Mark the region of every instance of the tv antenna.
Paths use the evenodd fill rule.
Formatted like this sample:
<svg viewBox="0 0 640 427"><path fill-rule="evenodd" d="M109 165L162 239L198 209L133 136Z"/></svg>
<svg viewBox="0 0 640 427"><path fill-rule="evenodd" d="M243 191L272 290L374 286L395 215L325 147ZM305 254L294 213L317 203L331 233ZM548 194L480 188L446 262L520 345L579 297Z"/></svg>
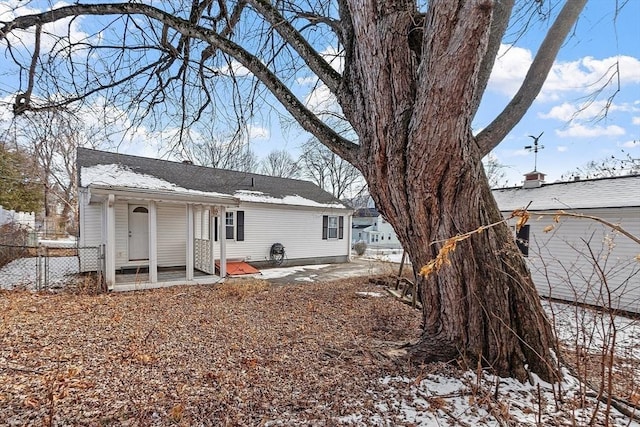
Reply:
<svg viewBox="0 0 640 427"><path fill-rule="evenodd" d="M533 145L529 145L524 147L524 149L528 150L530 152L534 152L534 171L537 171L537 157L538 151L544 149L544 145L539 145L538 141L543 134L545 132L541 132L537 137L532 135L527 135L534 140L534 141Z"/></svg>

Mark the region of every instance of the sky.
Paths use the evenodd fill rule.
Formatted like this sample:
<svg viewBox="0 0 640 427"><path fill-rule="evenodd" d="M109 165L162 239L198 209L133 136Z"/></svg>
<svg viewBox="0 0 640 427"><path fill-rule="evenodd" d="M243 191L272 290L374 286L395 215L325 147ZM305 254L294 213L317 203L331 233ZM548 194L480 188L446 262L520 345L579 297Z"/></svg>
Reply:
<svg viewBox="0 0 640 427"><path fill-rule="evenodd" d="M521 184L523 174L536 169L547 174L547 182L570 178L570 172L592 160L601 160L609 156L640 158L640 27L636 19L640 14L640 0L590 0L584 12L571 35L562 48L541 93L526 115L492 154L503 167L505 176L501 183L509 186ZM500 112L518 88L549 25L547 19L532 24L527 32L519 36L510 33L505 39L480 109L473 123L474 132L479 132ZM295 157L300 153L299 147L309 139L309 135L295 127L282 126L277 114L270 114L265 111L250 126L249 139L250 147L261 158L274 149L286 149ZM164 130L164 135L140 129L119 145L119 152L156 157L165 157L157 142L172 133L171 129ZM311 92L313 85L299 80L296 92L314 102L330 102L323 98L322 88ZM74 34L80 36L92 25L88 18L72 22ZM21 3L17 0L0 0L0 20L7 19L8 6ZM0 99L11 99L11 83L0 82ZM539 137L539 151L537 155L524 147L533 145L534 140L531 136ZM0 59L0 78L6 79L4 59ZM0 111L0 120L8 118L7 111ZM623 5L620 14L615 15L615 6ZM551 2L544 1L542 13ZM612 84L603 89L604 83L610 80ZM126 126L126 118L122 118L120 125Z"/></svg>

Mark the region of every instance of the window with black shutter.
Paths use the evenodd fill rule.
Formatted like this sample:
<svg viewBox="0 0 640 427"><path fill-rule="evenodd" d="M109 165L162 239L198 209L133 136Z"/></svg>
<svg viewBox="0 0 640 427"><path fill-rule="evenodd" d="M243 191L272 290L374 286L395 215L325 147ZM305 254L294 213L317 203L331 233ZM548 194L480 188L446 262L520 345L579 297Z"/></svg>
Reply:
<svg viewBox="0 0 640 427"><path fill-rule="evenodd" d="M344 216L335 216L323 215L322 240L344 239Z"/></svg>
<svg viewBox="0 0 640 427"><path fill-rule="evenodd" d="M245 218L244 211L237 211L237 221L236 240L239 241L244 241L244 220Z"/></svg>
<svg viewBox="0 0 640 427"><path fill-rule="evenodd" d="M529 249L529 241L530 225L523 225L517 232L516 237L516 241L517 245L523 256L528 257Z"/></svg>

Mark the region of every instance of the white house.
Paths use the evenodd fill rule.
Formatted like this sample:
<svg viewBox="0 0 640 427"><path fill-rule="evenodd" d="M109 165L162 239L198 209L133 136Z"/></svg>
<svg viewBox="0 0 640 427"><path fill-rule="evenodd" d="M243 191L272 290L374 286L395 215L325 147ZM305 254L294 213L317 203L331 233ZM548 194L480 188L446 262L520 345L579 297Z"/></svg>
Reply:
<svg viewBox="0 0 640 427"><path fill-rule="evenodd" d="M348 262L350 255L351 210L331 195L310 182L197 166L192 164L167 161L79 148L77 156L79 179L79 246L104 246L104 276L109 289L124 290L164 286L180 283L216 282L227 275L227 261L245 261L259 268L272 265L282 257L271 249L276 242L283 246L286 265ZM98 267L96 259L81 259L82 271L95 271Z"/></svg>
<svg viewBox="0 0 640 427"><path fill-rule="evenodd" d="M398 249L402 247L393 228L383 217L375 207L359 208L353 213L352 230L352 243L363 241L370 247L377 248L389 248Z"/></svg>
<svg viewBox="0 0 640 427"><path fill-rule="evenodd" d="M640 245L627 237L597 222L587 219L559 217L554 221L554 214L561 210L600 218L613 224L617 224L635 236L640 236L640 175L547 184L543 184L544 174L536 173L527 174L523 187L499 189L493 190L493 194L504 216L509 216L513 210L528 206L532 216L527 224L518 234L519 245L526 257L536 286L542 296L611 308L640 313L640 261L637 257L640 253Z"/></svg>

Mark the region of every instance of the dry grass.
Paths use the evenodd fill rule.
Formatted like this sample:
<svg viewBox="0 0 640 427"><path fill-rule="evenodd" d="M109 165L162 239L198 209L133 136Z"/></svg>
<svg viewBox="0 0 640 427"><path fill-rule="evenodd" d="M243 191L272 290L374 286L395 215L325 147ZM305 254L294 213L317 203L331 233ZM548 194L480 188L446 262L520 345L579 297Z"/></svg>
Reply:
<svg viewBox="0 0 640 427"><path fill-rule="evenodd" d="M296 286L271 286L262 281L235 282L216 287L179 287L149 291L98 295L58 294L35 294L27 292L0 292L0 420L16 425L260 425L272 420L296 420L305 425L333 425L341 415L355 412L376 413L371 396L380 376L399 373L400 368L381 355L383 351L416 336L406 336L419 331L420 314L390 298L362 298L356 291L380 291L362 278L338 282Z"/></svg>

